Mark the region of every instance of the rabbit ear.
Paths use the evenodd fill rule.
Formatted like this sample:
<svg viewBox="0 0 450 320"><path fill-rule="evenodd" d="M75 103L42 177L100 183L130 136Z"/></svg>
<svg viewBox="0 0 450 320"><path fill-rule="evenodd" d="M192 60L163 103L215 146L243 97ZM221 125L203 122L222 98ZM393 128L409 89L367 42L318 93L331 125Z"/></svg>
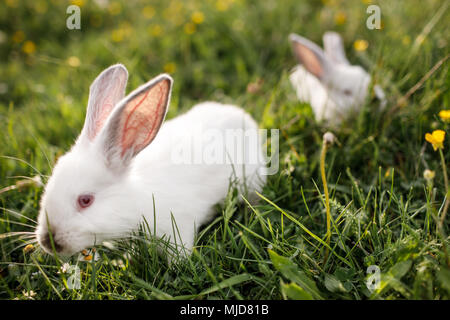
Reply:
<svg viewBox="0 0 450 320"><path fill-rule="evenodd" d="M86 137L92 142L103 127L105 123L115 106L125 95L125 88L127 83L128 75L127 69L122 64L118 64L109 67L100 74L93 82L90 87L89 99L88 104L84 127L81 134L82 137Z"/></svg>
<svg viewBox="0 0 450 320"><path fill-rule="evenodd" d="M325 55L322 49L314 43L307 39L300 36L296 34L291 34L289 37L293 48L294 54L299 62L306 68L306 70L315 75L318 79L323 80L327 77L332 67L332 66L329 60Z"/></svg>
<svg viewBox="0 0 450 320"><path fill-rule="evenodd" d="M325 53L334 63L350 65L346 57L342 37L338 33L329 31L324 34L323 37L324 49Z"/></svg>
<svg viewBox="0 0 450 320"><path fill-rule="evenodd" d="M168 108L173 80L169 75L162 74L143 85L131 93L117 105L107 122L99 140L106 158L107 165L111 167L123 167L127 165L134 156L152 142L158 132L165 117Z"/></svg>

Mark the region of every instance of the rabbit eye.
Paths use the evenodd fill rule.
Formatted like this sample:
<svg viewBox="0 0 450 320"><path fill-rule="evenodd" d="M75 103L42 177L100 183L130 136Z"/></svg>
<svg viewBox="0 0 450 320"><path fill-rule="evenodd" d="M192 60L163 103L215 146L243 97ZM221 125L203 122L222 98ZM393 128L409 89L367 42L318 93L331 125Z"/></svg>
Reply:
<svg viewBox="0 0 450 320"><path fill-rule="evenodd" d="M350 91L352 90L347 89L343 90L343 93L348 96L349 96L353 93Z"/></svg>
<svg viewBox="0 0 450 320"><path fill-rule="evenodd" d="M78 206L83 209L88 207L92 204L94 200L94 196L89 194L85 194L87 195L80 195L78 198L77 203L78 201Z"/></svg>

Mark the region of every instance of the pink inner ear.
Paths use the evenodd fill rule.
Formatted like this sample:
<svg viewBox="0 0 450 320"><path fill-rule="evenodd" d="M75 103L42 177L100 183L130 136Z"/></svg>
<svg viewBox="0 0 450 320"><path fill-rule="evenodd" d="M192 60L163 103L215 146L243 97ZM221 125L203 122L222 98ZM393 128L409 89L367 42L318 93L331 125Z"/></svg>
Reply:
<svg viewBox="0 0 450 320"><path fill-rule="evenodd" d="M322 77L323 71L322 65L316 55L309 49L302 45L298 43L294 43L294 49L296 54L298 58L308 71L318 77Z"/></svg>
<svg viewBox="0 0 450 320"><path fill-rule="evenodd" d="M97 108L99 109L99 113L96 117L95 121L94 122L94 130L91 131L89 137L92 141L94 139L97 134L103 127L103 126L111 112L114 106L110 97L108 97L104 102L102 108Z"/></svg>
<svg viewBox="0 0 450 320"><path fill-rule="evenodd" d="M145 147L153 140L157 133L165 114L165 106L167 102L167 95L169 88L169 81L165 80L155 85L148 90L134 97L127 105L123 111L121 118L121 125L122 131L121 142L121 157L129 150L133 149L133 156Z"/></svg>
<svg viewBox="0 0 450 320"><path fill-rule="evenodd" d="M95 106L93 107L95 111L94 116L92 120L92 125L91 130L88 131L88 136L91 141L94 139L101 130L112 111L116 103L120 101L123 97L126 83L126 76L118 76L109 86L108 83L100 84L101 88L102 88ZM106 79L102 81L107 82Z"/></svg>

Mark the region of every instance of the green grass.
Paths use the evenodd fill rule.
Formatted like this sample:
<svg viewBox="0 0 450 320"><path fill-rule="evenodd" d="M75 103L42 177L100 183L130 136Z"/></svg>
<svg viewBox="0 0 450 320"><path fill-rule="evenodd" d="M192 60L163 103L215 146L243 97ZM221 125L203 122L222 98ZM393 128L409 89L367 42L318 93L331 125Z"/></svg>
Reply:
<svg viewBox="0 0 450 320"><path fill-rule="evenodd" d="M130 71L128 92L159 73L169 71L175 80L169 118L187 110L197 102L212 100L240 105L256 118L262 128L280 128L280 172L269 177L257 204L239 200L233 187L211 222L201 228L193 254L186 259L166 260L173 247L164 239L154 239L147 225L112 248L97 247L98 261L59 260L45 254L38 247L27 253L23 251L30 234L8 234L12 232L33 232L43 187L31 186L1 192L0 197L0 285L0 299L41 299L262 299L307 298L322 299L450 299L450 271L443 248L450 252L448 216L440 233L434 217L440 217L445 195L444 181L439 155L424 138L424 134L438 128L447 132L443 150L446 162L450 163L449 125L436 116L441 109L450 109L448 59L408 98L404 107L396 108L397 101L449 53L449 1L371 1L381 6L383 30L368 30L365 26L367 1L246 1L242 0L192 1L151 1L151 8L142 1L110 2L104 10L93 2L83 1L81 31L70 31L65 26L67 1L5 1L0 4L0 132L0 190L26 178L40 175L45 182L57 157L66 152L82 128L90 83L102 69L121 61ZM349 60L365 67L385 90L389 101L385 112L376 112L378 101L370 98L357 116L333 131L340 143L327 151L326 165L332 220L329 258L324 263L326 231L325 205L319 162L324 126L315 122L309 105L298 102L288 79L289 71L295 64L287 38L294 31L321 44L321 36L325 30L336 30L343 35ZM67 288L68 273L59 272L64 261L81 269L81 289L72 291ZM372 293L366 287L367 267L376 264L381 270L381 286ZM192 15L196 11L202 12L205 18L190 35ZM365 52L355 52L353 42L358 39L366 39L370 45ZM431 185L422 176L425 169L434 170L436 175ZM257 91L246 90L250 82L260 85ZM336 18L338 14L346 16L345 22Z"/></svg>

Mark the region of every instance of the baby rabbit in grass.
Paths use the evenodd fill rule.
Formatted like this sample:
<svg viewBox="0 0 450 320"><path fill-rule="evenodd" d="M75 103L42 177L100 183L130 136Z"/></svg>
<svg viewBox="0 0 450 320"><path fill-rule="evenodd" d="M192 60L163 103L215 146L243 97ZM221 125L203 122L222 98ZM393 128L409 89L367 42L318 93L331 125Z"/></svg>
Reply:
<svg viewBox="0 0 450 320"><path fill-rule="evenodd" d="M290 80L297 93L299 100L310 103L317 121L323 121L332 126L339 125L347 116L356 111L363 105L368 93L371 76L360 66L350 65L345 54L342 38L336 32L326 32L323 37L324 50L311 41L296 34L291 34L289 37L295 56L300 64L290 76ZM374 90L380 99L384 99L384 93L378 85Z"/></svg>
<svg viewBox="0 0 450 320"><path fill-rule="evenodd" d="M231 179L244 183L249 194L254 193L265 181L263 174L265 166L261 160L261 150L258 139L251 144L245 144L247 130L258 131L257 123L246 113L236 106L207 102L194 106L189 112L163 123L169 105L173 80L169 75L162 74L141 86L124 98L128 74L126 68L119 64L110 67L102 72L91 85L84 127L71 150L58 159L43 194L36 233L40 245L49 253L56 252L63 255L70 255L104 241L126 237L138 228L144 217L152 230L156 223L156 237L169 236L172 242L182 243L187 252L193 247L195 228L208 220L214 205L226 197ZM235 140L221 145L222 140L215 140L206 147L232 154L233 142L245 147L243 158L222 162L182 162L175 151L193 146L185 145L189 140L205 142L205 138L224 133L227 129L233 131ZM173 235L174 221L178 231Z"/></svg>

